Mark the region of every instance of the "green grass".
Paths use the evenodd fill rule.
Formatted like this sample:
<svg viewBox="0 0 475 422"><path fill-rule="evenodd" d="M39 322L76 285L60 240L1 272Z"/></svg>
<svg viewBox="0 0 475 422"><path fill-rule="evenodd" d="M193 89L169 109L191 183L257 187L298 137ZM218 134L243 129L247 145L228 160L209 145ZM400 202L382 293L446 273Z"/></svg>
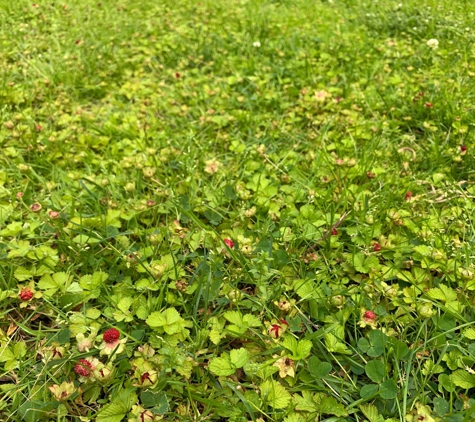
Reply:
<svg viewBox="0 0 475 422"><path fill-rule="evenodd" d="M0 0L0 393L0 414L2 421L187 421L468 422L475 410L474 196L474 6L471 1L242 0L232 1L75 0L32 2ZM121 338L109 348L101 336L110 328L118 329Z"/></svg>

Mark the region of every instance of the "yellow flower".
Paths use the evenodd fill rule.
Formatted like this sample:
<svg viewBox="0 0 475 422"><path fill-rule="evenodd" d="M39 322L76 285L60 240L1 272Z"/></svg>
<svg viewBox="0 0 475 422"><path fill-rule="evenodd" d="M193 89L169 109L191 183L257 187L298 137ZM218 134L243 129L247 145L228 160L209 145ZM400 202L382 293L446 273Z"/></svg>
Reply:
<svg viewBox="0 0 475 422"><path fill-rule="evenodd" d="M215 159L213 159L205 161L205 167L204 171L210 174L213 174L217 172L222 165L219 161Z"/></svg>
<svg viewBox="0 0 475 422"><path fill-rule="evenodd" d="M76 390L76 389L73 382L67 382L65 381L59 385L55 384L47 388L51 391L51 392L55 400L60 401L64 401L68 399Z"/></svg>
<svg viewBox="0 0 475 422"><path fill-rule="evenodd" d="M279 375L281 378L285 378L286 376L295 377L295 363L294 361L287 357L283 357L279 359L272 365L279 368Z"/></svg>

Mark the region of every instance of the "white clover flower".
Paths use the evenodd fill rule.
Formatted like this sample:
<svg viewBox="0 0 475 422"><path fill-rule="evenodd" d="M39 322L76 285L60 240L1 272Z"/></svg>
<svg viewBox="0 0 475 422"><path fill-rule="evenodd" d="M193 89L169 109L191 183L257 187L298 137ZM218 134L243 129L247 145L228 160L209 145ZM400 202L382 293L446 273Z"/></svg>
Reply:
<svg viewBox="0 0 475 422"><path fill-rule="evenodd" d="M253 46L257 48L261 47L261 43L259 41L255 41L254 43L253 41Z"/></svg>
<svg viewBox="0 0 475 422"><path fill-rule="evenodd" d="M439 41L436 39L430 39L427 41L427 45L431 48L435 50L436 49L439 47Z"/></svg>

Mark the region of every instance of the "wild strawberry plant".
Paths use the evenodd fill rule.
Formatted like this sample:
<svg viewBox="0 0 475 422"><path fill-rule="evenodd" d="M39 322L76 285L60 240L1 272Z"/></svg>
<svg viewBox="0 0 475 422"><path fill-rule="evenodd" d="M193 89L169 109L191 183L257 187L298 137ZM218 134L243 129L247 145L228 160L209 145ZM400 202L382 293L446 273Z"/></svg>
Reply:
<svg viewBox="0 0 475 422"><path fill-rule="evenodd" d="M138 1L108 2L66 0L62 3L0 0L1 125L0 136L0 415L4 421L155 421L159 420L302 421L469 421L475 413L474 239L473 114L473 5L467 2L393 1L366 2L334 1Z"/></svg>

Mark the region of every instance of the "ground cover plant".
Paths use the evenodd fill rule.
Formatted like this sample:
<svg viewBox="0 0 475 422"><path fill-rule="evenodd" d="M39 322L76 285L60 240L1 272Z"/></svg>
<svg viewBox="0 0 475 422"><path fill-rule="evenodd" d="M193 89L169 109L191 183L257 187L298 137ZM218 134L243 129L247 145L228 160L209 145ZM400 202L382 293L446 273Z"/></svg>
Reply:
<svg viewBox="0 0 475 422"><path fill-rule="evenodd" d="M475 418L474 238L473 107L475 96L474 4L468 1L220 0L50 1L0 0L0 391L1 421L276 421L463 422Z"/></svg>

